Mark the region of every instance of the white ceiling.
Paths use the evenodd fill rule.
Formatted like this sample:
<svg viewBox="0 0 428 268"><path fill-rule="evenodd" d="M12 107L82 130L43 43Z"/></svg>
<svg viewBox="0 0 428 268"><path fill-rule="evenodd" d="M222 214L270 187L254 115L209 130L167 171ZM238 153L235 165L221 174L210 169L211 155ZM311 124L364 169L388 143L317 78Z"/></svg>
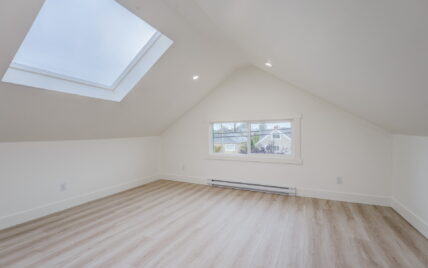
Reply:
<svg viewBox="0 0 428 268"><path fill-rule="evenodd" d="M215 32L204 32L190 24L168 5L161 1L138 1L138 10L136 6L130 9L135 12L174 41L173 45L122 102L117 103L10 84L0 82L0 141L21 141L104 138L143 136L157 135L161 133L187 110L191 108L213 88L235 69L248 64L230 41L221 39ZM1 0L0 5L0 76L3 75L25 36L42 4L42 0ZM200 75L199 81L193 81L192 76L196 73ZM213 27L208 22L206 27Z"/></svg>
<svg viewBox="0 0 428 268"><path fill-rule="evenodd" d="M323 0L195 0L212 20L240 47L244 50L253 64L261 66L267 59L271 59L274 67L268 71L320 97L395 133L422 135L428 135L428 0Z"/></svg>
<svg viewBox="0 0 428 268"><path fill-rule="evenodd" d="M196 103L234 70L249 63L263 67L265 60L270 59L274 66L269 72L395 133L428 135L428 30L428 1L422 0L346 0L215 0L118 0L124 5L172 39L174 44L131 93L120 103L116 103L8 84L0 82L0 141L50 140L123 137L155 135L159 134ZM1 0L0 5L0 76L5 72L35 17L43 0ZM190 78L197 72L201 78L196 82Z"/></svg>

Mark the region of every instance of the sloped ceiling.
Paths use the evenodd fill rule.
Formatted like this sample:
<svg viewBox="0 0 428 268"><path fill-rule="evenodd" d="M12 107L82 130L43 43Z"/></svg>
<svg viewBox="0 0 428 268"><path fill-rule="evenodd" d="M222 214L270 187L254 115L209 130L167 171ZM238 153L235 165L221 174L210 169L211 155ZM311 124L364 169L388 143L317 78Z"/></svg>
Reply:
<svg viewBox="0 0 428 268"><path fill-rule="evenodd" d="M0 82L0 142L19 141L78 139L86 139L147 136L160 134L175 120L195 104L230 73L241 66L248 64L242 57L240 52L231 42L219 35L216 29L207 16L196 28L164 1L138 1L138 5L132 6L131 11L139 15L174 41L172 46L124 100L118 103L77 96ZM0 5L0 77L4 74L36 16L43 2L39 0L1 0ZM201 78L197 81L192 80L192 74L199 74ZM201 32L201 25L211 30Z"/></svg>
<svg viewBox="0 0 428 268"><path fill-rule="evenodd" d="M328 0L322 1L310 0L195 0L208 16L243 50L254 65L262 65L267 59L271 59L274 68L267 70L275 75L319 96L394 133L421 135L428 135L428 1L422 0Z"/></svg>
<svg viewBox="0 0 428 268"><path fill-rule="evenodd" d="M423 0L347 0L262 0L117 0L122 4L174 40L174 44L128 96L120 103L110 102L4 83L0 82L0 142L17 141L107 138L158 135L187 110L192 107L228 75L238 68L251 63L322 98L395 133L419 135L428 135L428 16L428 2ZM0 77L5 72L42 4L43 0L1 0L0 5ZM263 65L266 60L272 60L273 68L267 70ZM190 79L196 72L202 77L196 83Z"/></svg>

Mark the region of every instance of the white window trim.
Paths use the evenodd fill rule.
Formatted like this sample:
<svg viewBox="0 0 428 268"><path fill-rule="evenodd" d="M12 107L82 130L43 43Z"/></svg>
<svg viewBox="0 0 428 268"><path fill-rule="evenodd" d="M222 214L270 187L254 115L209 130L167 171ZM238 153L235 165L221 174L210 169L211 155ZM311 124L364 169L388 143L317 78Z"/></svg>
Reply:
<svg viewBox="0 0 428 268"><path fill-rule="evenodd" d="M274 163L287 164L294 164L299 165L303 164L301 152L301 123L302 115L293 115L295 116L281 117L280 119L274 118L276 119L250 120L249 119L243 120L217 120L209 122L209 153L206 159L209 160L242 161L249 162ZM215 153L213 150L213 146L212 125L215 123L225 123L244 122L248 123L267 122L274 122L277 121L288 121L292 123L292 155L271 155L243 154L234 154L234 155L222 153ZM248 135L250 135L251 131L248 131ZM250 142L250 137L248 137L248 142ZM252 148L248 148L249 152Z"/></svg>
<svg viewBox="0 0 428 268"><path fill-rule="evenodd" d="M14 63L11 64L1 81L60 92L101 99L119 102L131 91L140 80L160 58L174 42L167 37L158 32L153 35L149 42L144 46L134 59L127 67L114 83L110 86L103 85L66 76Z"/></svg>

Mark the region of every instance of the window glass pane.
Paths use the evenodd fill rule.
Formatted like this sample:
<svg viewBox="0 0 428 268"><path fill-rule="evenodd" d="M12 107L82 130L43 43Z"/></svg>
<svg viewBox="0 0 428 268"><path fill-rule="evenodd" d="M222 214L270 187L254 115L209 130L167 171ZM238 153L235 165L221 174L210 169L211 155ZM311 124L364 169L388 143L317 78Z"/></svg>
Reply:
<svg viewBox="0 0 428 268"><path fill-rule="evenodd" d="M235 123L222 123L221 127L224 133L229 133L234 131L234 129Z"/></svg>
<svg viewBox="0 0 428 268"><path fill-rule="evenodd" d="M112 0L47 0L44 4L14 59L14 63L68 77L100 84L104 86L111 86L121 75L136 57L141 50L155 34L157 30L116 2Z"/></svg>
<svg viewBox="0 0 428 268"><path fill-rule="evenodd" d="M213 132L216 133L220 133L221 131L221 123L214 123L212 126Z"/></svg>
<svg viewBox="0 0 428 268"><path fill-rule="evenodd" d="M251 153L258 154L272 154L287 155L291 155L292 151L291 144L292 146L292 129L291 122L283 121L285 122L267 122L251 123L251 131L250 135L251 139Z"/></svg>
<svg viewBox="0 0 428 268"><path fill-rule="evenodd" d="M236 154L247 154L248 130L248 123L242 122L229 122L227 123L216 123L212 124L212 129L213 131L212 135L213 139L213 153Z"/></svg>

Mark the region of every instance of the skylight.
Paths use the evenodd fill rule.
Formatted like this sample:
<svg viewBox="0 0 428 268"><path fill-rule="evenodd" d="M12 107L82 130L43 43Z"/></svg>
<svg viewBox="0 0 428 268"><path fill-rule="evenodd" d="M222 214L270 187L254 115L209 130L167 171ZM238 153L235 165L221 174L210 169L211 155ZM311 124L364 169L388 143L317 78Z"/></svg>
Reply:
<svg viewBox="0 0 428 268"><path fill-rule="evenodd" d="M110 100L120 101L135 85L170 46L172 41L135 15L113 0L46 0L5 75L2 81L29 86Z"/></svg>

